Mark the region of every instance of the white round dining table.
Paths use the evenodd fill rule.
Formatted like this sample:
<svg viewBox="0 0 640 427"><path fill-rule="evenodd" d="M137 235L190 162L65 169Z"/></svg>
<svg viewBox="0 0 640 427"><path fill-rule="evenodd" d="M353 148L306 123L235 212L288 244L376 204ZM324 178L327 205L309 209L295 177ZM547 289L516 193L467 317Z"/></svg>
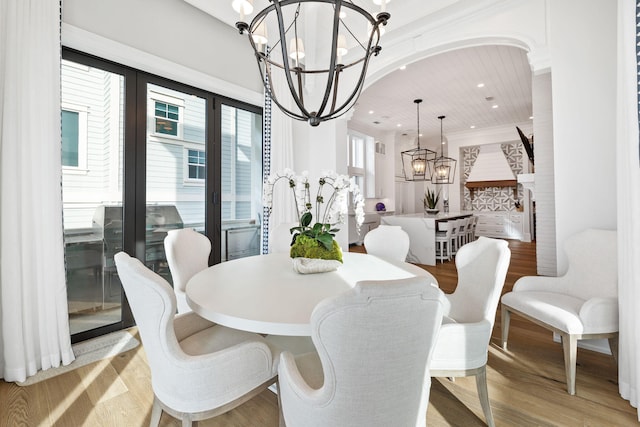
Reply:
<svg viewBox="0 0 640 427"><path fill-rule="evenodd" d="M420 276L426 277L434 286L438 286L437 281L429 272L412 264L380 258L369 254L345 252L343 256L343 264L335 271L311 274L301 274L293 271L292 260L287 253L276 253L247 257L216 264L194 275L186 285L186 296L189 306L200 316L223 326L257 333L290 336L311 336L310 319L313 309L323 299L335 296L355 286L356 282L368 280L392 280Z"/></svg>

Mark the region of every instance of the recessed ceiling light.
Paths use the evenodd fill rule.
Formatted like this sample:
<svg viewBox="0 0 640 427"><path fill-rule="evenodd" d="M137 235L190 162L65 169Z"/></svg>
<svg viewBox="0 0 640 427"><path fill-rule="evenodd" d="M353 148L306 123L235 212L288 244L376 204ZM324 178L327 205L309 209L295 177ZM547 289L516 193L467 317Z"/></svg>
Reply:
<svg viewBox="0 0 640 427"><path fill-rule="evenodd" d="M374 110L369 110L369 114L373 114L374 112Z"/></svg>
<svg viewBox="0 0 640 427"><path fill-rule="evenodd" d="M485 86L485 85L484 83L480 83L476 85L478 86L476 87L481 88Z"/></svg>
<svg viewBox="0 0 640 427"><path fill-rule="evenodd" d="M398 68L401 70L405 70L406 69L406 65L403 65Z"/></svg>
<svg viewBox="0 0 640 427"><path fill-rule="evenodd" d="M475 125L471 125L470 127L471 129L475 129L477 127Z"/></svg>
<svg viewBox="0 0 640 427"><path fill-rule="evenodd" d="M493 110L494 109L497 109L499 107L498 104L496 104L492 105Z"/></svg>
<svg viewBox="0 0 640 427"><path fill-rule="evenodd" d="M401 124L397 124L397 127L401 127L402 125Z"/></svg>
<svg viewBox="0 0 640 427"><path fill-rule="evenodd" d="M530 116L529 119L532 120L534 119L534 116Z"/></svg>

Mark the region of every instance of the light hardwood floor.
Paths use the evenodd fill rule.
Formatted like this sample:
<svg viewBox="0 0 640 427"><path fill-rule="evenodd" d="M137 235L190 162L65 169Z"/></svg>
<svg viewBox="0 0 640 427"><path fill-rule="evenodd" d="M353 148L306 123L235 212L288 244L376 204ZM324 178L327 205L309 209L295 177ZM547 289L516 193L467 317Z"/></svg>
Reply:
<svg viewBox="0 0 640 427"><path fill-rule="evenodd" d="M498 311L489 357L488 376L489 394L497 426L623 426L638 425L635 410L618 393L616 364L611 356L580 349L578 353L577 394L570 397L566 392L561 344L553 342L551 334L541 328L513 316L508 351L499 348L500 319ZM23 387L0 381L0 426L146 426L149 422L152 399L149 371L143 347L139 347L114 358L93 364L28 387ZM454 383L446 379L433 379L427 419L428 426L485 426L473 378L457 378ZM278 426L277 398L268 390L238 408L214 419L201 422L199 426L220 427ZM535 245L510 240L512 258L504 292L508 291L519 276L535 274ZM452 292L457 281L454 262L424 268L435 274L444 292ZM179 426L178 421L164 414L160 426Z"/></svg>

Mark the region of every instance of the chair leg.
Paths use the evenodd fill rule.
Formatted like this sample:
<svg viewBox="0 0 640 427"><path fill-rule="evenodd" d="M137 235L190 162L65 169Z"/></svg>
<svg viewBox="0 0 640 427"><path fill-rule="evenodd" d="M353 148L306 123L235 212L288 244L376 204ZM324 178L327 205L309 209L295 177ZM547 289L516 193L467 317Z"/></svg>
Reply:
<svg viewBox="0 0 640 427"><path fill-rule="evenodd" d="M286 425L282 409L280 386L279 382L277 382L277 391L279 420L279 427L286 427Z"/></svg>
<svg viewBox="0 0 640 427"><path fill-rule="evenodd" d="M618 362L618 335L615 335L615 336L608 339L610 349L615 361Z"/></svg>
<svg viewBox="0 0 640 427"><path fill-rule="evenodd" d="M154 395L154 398L151 415L150 427L156 427L159 425L162 413L162 409L156 397Z"/></svg>
<svg viewBox="0 0 640 427"><path fill-rule="evenodd" d="M501 327L502 343L501 343L503 350L507 350L507 342L510 324L510 313L508 309L505 305L501 305Z"/></svg>
<svg viewBox="0 0 640 427"><path fill-rule="evenodd" d="M486 371L486 365L482 367L482 369L476 376L476 382L478 394L488 427L495 427L495 423L493 417L489 399L488 394L487 380Z"/></svg>
<svg viewBox="0 0 640 427"><path fill-rule="evenodd" d="M575 381L576 373L577 351L577 339L575 335L567 334L561 334L564 352L565 366L567 386L567 390L570 395L575 395Z"/></svg>

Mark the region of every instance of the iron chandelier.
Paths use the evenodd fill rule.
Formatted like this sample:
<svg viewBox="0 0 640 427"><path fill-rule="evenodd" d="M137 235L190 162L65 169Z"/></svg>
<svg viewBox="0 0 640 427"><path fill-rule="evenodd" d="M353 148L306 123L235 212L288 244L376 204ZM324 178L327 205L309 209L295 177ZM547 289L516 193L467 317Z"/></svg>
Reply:
<svg viewBox="0 0 640 427"><path fill-rule="evenodd" d="M453 184L455 177L455 173L457 161L452 158L444 156L443 151L444 144L443 133L443 120L446 116L437 116L440 121L441 132L440 145L441 149L440 156L431 161L433 164L432 169L431 182L434 184Z"/></svg>
<svg viewBox="0 0 640 427"><path fill-rule="evenodd" d="M375 17L349 0L270 0L271 4L257 14L249 24L242 21L245 12L250 9L241 8L241 21L235 24L241 34L248 34L250 43L254 51L265 89L275 104L288 116L296 120L308 121L311 126L317 126L322 122L339 117L352 108L360 95L371 56L377 56L381 50L379 43L382 31L391 15L385 11L385 4L391 0L374 0L383 10ZM267 32L277 28L277 35L271 39ZM249 0L233 0L242 5L250 4Z"/></svg>
<svg viewBox="0 0 640 427"><path fill-rule="evenodd" d="M417 111L417 148L412 149L401 152L403 174L406 181L429 181L431 175L428 171L429 164L436 158L436 152L425 148L420 148L420 131L419 110L419 106L423 99L415 99Z"/></svg>

